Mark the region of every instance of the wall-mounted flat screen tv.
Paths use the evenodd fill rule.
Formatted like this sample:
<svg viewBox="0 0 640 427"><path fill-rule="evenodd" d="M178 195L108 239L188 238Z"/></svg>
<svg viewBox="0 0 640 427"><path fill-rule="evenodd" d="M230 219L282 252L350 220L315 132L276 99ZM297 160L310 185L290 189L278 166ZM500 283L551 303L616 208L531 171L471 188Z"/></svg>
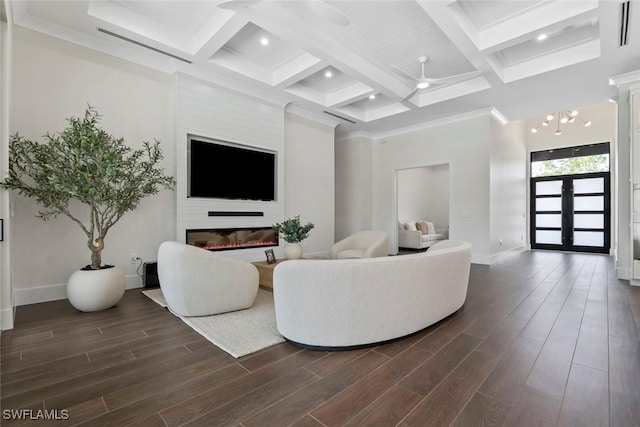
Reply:
<svg viewBox="0 0 640 427"><path fill-rule="evenodd" d="M190 136L188 140L187 160L188 190L188 197L270 201L276 200L276 175L277 157L275 152L212 139Z"/></svg>

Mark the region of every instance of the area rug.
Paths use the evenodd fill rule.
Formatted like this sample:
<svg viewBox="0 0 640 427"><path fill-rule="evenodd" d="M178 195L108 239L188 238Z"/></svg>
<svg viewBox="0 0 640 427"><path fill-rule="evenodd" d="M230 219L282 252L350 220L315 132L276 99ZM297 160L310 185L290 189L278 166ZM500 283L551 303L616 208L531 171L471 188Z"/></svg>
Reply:
<svg viewBox="0 0 640 427"><path fill-rule="evenodd" d="M249 309L209 316L195 317L177 316L189 326L208 340L234 357L238 358L243 356L285 341L283 337L277 331L275 319L275 312L272 292L259 289L253 306ZM167 306L160 288L142 291L142 293L163 307Z"/></svg>

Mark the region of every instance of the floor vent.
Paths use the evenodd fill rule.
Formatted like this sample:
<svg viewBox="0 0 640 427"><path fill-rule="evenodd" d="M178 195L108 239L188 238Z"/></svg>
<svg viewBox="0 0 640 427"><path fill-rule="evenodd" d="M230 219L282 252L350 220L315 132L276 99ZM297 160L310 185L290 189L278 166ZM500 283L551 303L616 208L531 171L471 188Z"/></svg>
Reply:
<svg viewBox="0 0 640 427"><path fill-rule="evenodd" d="M624 46L628 44L628 34L629 16L630 0L628 0L621 3L621 8L620 39L620 46Z"/></svg>
<svg viewBox="0 0 640 427"><path fill-rule="evenodd" d="M339 115L333 113L328 111L322 111L325 113L332 116L348 122L353 124L357 123L354 121Z"/></svg>
<svg viewBox="0 0 640 427"><path fill-rule="evenodd" d="M97 29L98 31L136 45L153 51L170 57L184 62L190 64L193 62L191 61L172 54L168 52L161 50L140 42L121 35L99 27Z"/></svg>

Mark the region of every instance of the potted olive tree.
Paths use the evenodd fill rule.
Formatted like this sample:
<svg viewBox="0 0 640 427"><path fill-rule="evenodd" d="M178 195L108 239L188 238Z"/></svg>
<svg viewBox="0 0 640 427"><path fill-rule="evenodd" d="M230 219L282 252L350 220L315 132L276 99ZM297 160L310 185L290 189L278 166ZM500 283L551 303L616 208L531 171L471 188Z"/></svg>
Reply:
<svg viewBox="0 0 640 427"><path fill-rule="evenodd" d="M304 225L301 224L299 214L293 218L288 219L280 223L275 223L272 227L275 232L282 236L284 240L288 243L285 247L285 254L288 259L294 259L301 258L303 253L301 242L308 237L310 230L314 228L314 224L309 222Z"/></svg>
<svg viewBox="0 0 640 427"><path fill-rule="evenodd" d="M159 164L163 156L157 140L153 143L145 142L143 148L134 150L126 145L124 139L112 136L99 126L100 114L89 105L83 117L72 117L67 119L68 125L62 132L45 135L46 143L37 143L16 134L11 137L9 145L9 174L0 186L35 200L42 207L37 216L44 220L63 214L75 222L86 236L91 258L90 264L72 274L67 285L67 295L72 305L82 311L95 311L108 308L116 304L124 293L124 274L119 268L102 264L101 257L108 231L120 220L125 213L136 208L142 199L159 191L160 187L173 188L175 179L166 175Z"/></svg>

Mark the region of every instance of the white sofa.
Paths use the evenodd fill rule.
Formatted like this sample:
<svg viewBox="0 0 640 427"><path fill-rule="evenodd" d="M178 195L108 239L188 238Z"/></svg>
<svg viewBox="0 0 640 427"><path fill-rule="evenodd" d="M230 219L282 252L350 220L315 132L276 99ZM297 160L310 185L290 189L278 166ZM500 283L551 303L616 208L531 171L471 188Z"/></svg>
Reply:
<svg viewBox="0 0 640 427"><path fill-rule="evenodd" d="M250 308L255 300L259 285L259 276L257 268L249 262L225 256L194 246L172 241L166 241L161 244L158 251L158 276L161 289L170 310L177 315L186 316L204 316Z"/></svg>
<svg viewBox="0 0 640 427"><path fill-rule="evenodd" d="M406 255L361 259L307 260L292 260L277 264L273 274L276 321L278 330L287 340L304 347L330 349L371 345L403 337L430 326L461 308L466 298L470 267L471 246L468 242L446 240L434 244L429 251Z"/></svg>
<svg viewBox="0 0 640 427"><path fill-rule="evenodd" d="M430 229L425 234L422 230L417 229L415 225L419 220L410 220L406 221L398 221L398 247L402 248L419 249L424 249L429 247L439 241L448 239L448 229L436 227L431 223L424 221L426 224L430 224Z"/></svg>

